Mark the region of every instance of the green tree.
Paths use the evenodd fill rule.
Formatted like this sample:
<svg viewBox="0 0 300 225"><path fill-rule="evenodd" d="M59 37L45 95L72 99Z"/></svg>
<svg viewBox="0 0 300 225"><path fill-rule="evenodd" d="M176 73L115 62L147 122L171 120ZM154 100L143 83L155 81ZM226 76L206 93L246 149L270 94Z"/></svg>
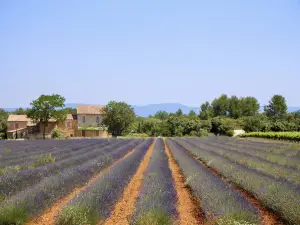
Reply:
<svg viewBox="0 0 300 225"><path fill-rule="evenodd" d="M163 110L159 111L154 115L154 117L163 121L167 120L169 115L166 111L161 111Z"/></svg>
<svg viewBox="0 0 300 225"><path fill-rule="evenodd" d="M223 94L218 98L214 99L212 103L211 103L213 110L213 115L214 117L221 116L226 116L229 110L229 99L227 95Z"/></svg>
<svg viewBox="0 0 300 225"><path fill-rule="evenodd" d="M149 135L150 136L156 136L160 135L160 126L162 122L160 119L155 118L151 118L137 117L135 120L134 124L136 124L133 126L137 128L134 130L138 133L145 133Z"/></svg>
<svg viewBox="0 0 300 225"><path fill-rule="evenodd" d="M77 110L75 108L71 108L70 107L63 109L65 110L67 114L73 114L71 115L77 114Z"/></svg>
<svg viewBox="0 0 300 225"><path fill-rule="evenodd" d="M253 97L249 96L247 97L241 98L240 101L241 116L254 116L258 114L259 114L260 105L257 99Z"/></svg>
<svg viewBox="0 0 300 225"><path fill-rule="evenodd" d="M54 95L42 95L31 103L31 108L28 110L27 117L32 119L34 122L39 123L43 125L43 139L45 139L45 131L49 121L51 118L56 119L57 122L61 122L65 120L66 118L66 111L62 109L64 106L65 98L57 94L52 94Z"/></svg>
<svg viewBox="0 0 300 225"><path fill-rule="evenodd" d="M215 134L216 135L222 135L226 134L227 131L234 130L236 128L237 124L237 120L226 117L216 117L212 119L212 127L211 132Z"/></svg>
<svg viewBox="0 0 300 225"><path fill-rule="evenodd" d="M182 110L180 109L178 109L175 114L177 117L184 115L183 114Z"/></svg>
<svg viewBox="0 0 300 225"><path fill-rule="evenodd" d="M108 131L115 137L115 136L119 136L134 122L135 118L135 114L133 108L129 105L127 103L123 102L110 101L104 108L102 112L103 119L101 123L107 127L108 127Z"/></svg>
<svg viewBox="0 0 300 225"><path fill-rule="evenodd" d="M244 118L243 117L244 122L243 129L247 132L251 132L266 131L270 131L271 129L271 124L267 117L265 115L261 114L258 114L254 116L248 116Z"/></svg>
<svg viewBox="0 0 300 225"><path fill-rule="evenodd" d="M265 114L270 118L277 119L284 117L287 113L287 106L285 97L284 97L280 95L274 95L269 102L269 104L265 106L264 107Z"/></svg>
<svg viewBox="0 0 300 225"><path fill-rule="evenodd" d="M28 109L24 109L20 107L21 108L19 108L12 112L12 114L19 115L26 115L28 111Z"/></svg>
<svg viewBox="0 0 300 225"><path fill-rule="evenodd" d="M232 96L229 100L228 112L230 117L235 118L235 119L240 117L241 115L241 101L238 97L234 96Z"/></svg>
<svg viewBox="0 0 300 225"><path fill-rule="evenodd" d="M189 114L187 115L191 118L196 118L197 116L196 112L194 110L190 110Z"/></svg>
<svg viewBox="0 0 300 225"><path fill-rule="evenodd" d="M201 105L200 110L199 118L202 120L206 120L212 118L213 114L213 112L212 107L208 101L207 101Z"/></svg>
<svg viewBox="0 0 300 225"><path fill-rule="evenodd" d="M1 109L0 110L0 139L6 139L7 126L7 122L8 114L5 110Z"/></svg>

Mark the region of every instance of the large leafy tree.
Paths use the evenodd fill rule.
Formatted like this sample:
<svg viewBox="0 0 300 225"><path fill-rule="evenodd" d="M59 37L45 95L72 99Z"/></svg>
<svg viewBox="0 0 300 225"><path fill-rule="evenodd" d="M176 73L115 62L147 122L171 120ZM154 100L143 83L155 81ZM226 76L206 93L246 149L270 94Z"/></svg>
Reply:
<svg viewBox="0 0 300 225"><path fill-rule="evenodd" d="M222 94L219 98L214 99L212 103L211 104L213 109L213 113L214 117L221 116L226 116L229 110L229 106L230 100L226 94Z"/></svg>
<svg viewBox="0 0 300 225"><path fill-rule="evenodd" d="M5 110L1 109L0 110L0 139L4 139L6 138L7 126L7 122L8 114Z"/></svg>
<svg viewBox="0 0 300 225"><path fill-rule="evenodd" d="M248 96L240 99L240 103L241 115L244 116L254 116L258 114L259 113L260 105L257 99L253 97Z"/></svg>
<svg viewBox="0 0 300 225"><path fill-rule="evenodd" d="M163 121L167 120L169 115L166 111L160 110L162 111L158 111L154 116L154 117Z"/></svg>
<svg viewBox="0 0 300 225"><path fill-rule="evenodd" d="M200 110L199 118L202 120L206 120L212 117L213 116L213 112L212 107L208 101L207 101L201 105Z"/></svg>
<svg viewBox="0 0 300 225"><path fill-rule="evenodd" d="M63 109L69 114L73 114L71 115L77 114L77 110L74 108L69 108L71 107Z"/></svg>
<svg viewBox="0 0 300 225"><path fill-rule="evenodd" d="M103 121L102 119L102 124L106 126L107 127L109 132L114 136L119 136L134 122L135 118L135 114L133 108L129 105L127 103L123 102L110 101L104 108L102 111Z"/></svg>
<svg viewBox="0 0 300 225"><path fill-rule="evenodd" d="M229 116L236 119L237 117L238 119L241 115L241 101L238 97L234 96L232 96L229 100L229 104L228 108Z"/></svg>
<svg viewBox="0 0 300 225"><path fill-rule="evenodd" d="M28 110L29 109L24 109L20 107L21 108L19 108L12 112L12 114L18 115L22 115L27 114Z"/></svg>
<svg viewBox="0 0 300 225"><path fill-rule="evenodd" d="M269 104L265 106L264 107L265 114L270 118L276 119L284 117L287 113L287 105L285 97L284 97L281 95L274 95L269 102Z"/></svg>
<svg viewBox="0 0 300 225"><path fill-rule="evenodd" d="M183 115L183 113L181 109L178 109L175 113L176 116L178 117Z"/></svg>
<svg viewBox="0 0 300 225"><path fill-rule="evenodd" d="M39 123L43 125L43 139L45 139L45 131L50 119L52 118L56 120L57 122L61 122L65 120L67 114L65 110L63 110L65 99L65 98L57 94L52 94L54 95L42 95L37 99L31 102L31 108L28 110L27 117L32 119L34 122Z"/></svg>
<svg viewBox="0 0 300 225"><path fill-rule="evenodd" d="M196 118L197 116L196 112L194 110L190 110L189 114L187 115L191 118Z"/></svg>

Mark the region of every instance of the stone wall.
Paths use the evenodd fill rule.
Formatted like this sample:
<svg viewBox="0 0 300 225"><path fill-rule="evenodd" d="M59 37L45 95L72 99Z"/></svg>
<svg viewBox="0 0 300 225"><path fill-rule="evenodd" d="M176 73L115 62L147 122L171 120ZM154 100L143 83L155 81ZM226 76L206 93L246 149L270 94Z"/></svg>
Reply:
<svg viewBox="0 0 300 225"><path fill-rule="evenodd" d="M8 131L13 130L26 128L27 127L27 123L29 122L25 121L8 121L8 123L7 121ZM17 123L19 127L17 128L16 129L16 125Z"/></svg>
<svg viewBox="0 0 300 225"><path fill-rule="evenodd" d="M109 136L107 131L102 131L88 130L82 131L78 130L76 133L76 137L88 137L103 138L108 138Z"/></svg>
<svg viewBox="0 0 300 225"><path fill-rule="evenodd" d="M90 127L95 126L99 126L101 125L101 121L102 121L101 115L90 115L86 114L88 115L78 115L77 118L77 122L79 127L92 126ZM99 123L97 123L97 116L99 119ZM85 116L85 120L84 122L84 118Z"/></svg>
<svg viewBox="0 0 300 225"><path fill-rule="evenodd" d="M76 122L74 120L68 119L66 121L58 124L57 127L58 131L62 133L65 137L74 137L75 135L75 130L77 129L76 126Z"/></svg>

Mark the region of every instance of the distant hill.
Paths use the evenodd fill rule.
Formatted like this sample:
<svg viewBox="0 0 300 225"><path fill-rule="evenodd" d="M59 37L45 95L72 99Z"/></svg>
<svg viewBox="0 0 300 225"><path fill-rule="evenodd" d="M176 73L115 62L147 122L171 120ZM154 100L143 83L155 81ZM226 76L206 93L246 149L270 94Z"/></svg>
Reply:
<svg viewBox="0 0 300 225"><path fill-rule="evenodd" d="M169 113L175 113L178 109L182 110L184 114L189 114L190 110L194 110L197 114L199 111L199 107L194 107L188 106L178 103L163 103L159 104L152 104L140 106L137 106L133 105L136 115L146 117L150 115L154 115L156 112L161 110L165 111ZM86 104L76 103L69 103L65 104L65 107L74 108L76 108L78 104L79 105L84 105ZM294 112L295 111L300 110L300 107L288 107L288 111L290 112ZM3 109L9 112L16 110L18 108L5 108ZM261 109L263 112L263 107Z"/></svg>

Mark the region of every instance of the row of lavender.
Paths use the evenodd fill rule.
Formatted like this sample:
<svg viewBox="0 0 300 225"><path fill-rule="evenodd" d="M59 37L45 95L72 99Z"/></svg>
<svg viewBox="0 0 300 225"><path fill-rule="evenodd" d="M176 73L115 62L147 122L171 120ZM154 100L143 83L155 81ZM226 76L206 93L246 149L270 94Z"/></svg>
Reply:
<svg viewBox="0 0 300 225"><path fill-rule="evenodd" d="M286 223L293 224L300 224L299 217L300 219L300 202L299 204L300 195L299 186L288 181L287 180L279 179L272 175L272 172L267 172L267 169L263 172L259 171L259 169L252 168L246 163L237 163L237 155L225 151L226 148L221 148L227 145L227 143L223 144L214 144L211 138L208 144L206 139L192 140L194 139L175 139L176 143L181 146L206 163L210 167L218 171L222 175L242 188L252 194L268 208L278 213L281 217L285 219ZM263 166L265 162L267 166L267 162L258 161L256 157L246 156L252 160L256 160L257 165ZM274 162L273 169L274 171L278 165L277 166ZM292 180L297 181L296 178L290 177ZM247 148L243 148L241 151L245 150ZM260 151L265 152L262 148ZM271 171L273 167L269 167Z"/></svg>
<svg viewBox="0 0 300 225"><path fill-rule="evenodd" d="M33 171L23 171L22 174L10 176L1 176L0 188L1 192L5 194L7 198L5 201L0 204L0 224L22 224L29 219L40 214L44 209L50 206L59 199L65 196L76 187L84 185L90 178L126 154L140 144L144 140L129 140L120 142L116 141L106 147L90 151L77 157L71 157L66 161L63 160L57 164L51 164ZM15 194L11 196L10 192L10 188ZM15 183L17 178L20 183ZM12 183L16 185L12 186L11 187ZM25 177L23 180L21 176Z"/></svg>
<svg viewBox="0 0 300 225"><path fill-rule="evenodd" d="M300 146L298 143L290 142L286 142L272 141L261 139L247 139L235 138L233 139L228 137L222 136L211 136L211 137L206 140L208 140L213 143L217 143L228 146L235 147L245 147L248 149L255 150L253 151L260 150L262 154L262 152L271 153L276 155L289 156L295 157L299 159L300 157Z"/></svg>
<svg viewBox="0 0 300 225"><path fill-rule="evenodd" d="M148 149L153 141L152 139L148 139L136 148L130 155L119 162L87 188L86 190L78 195L62 208L56 220L56 224L63 225L81 225L88 224L93 225L105 220L106 220L112 211L114 206L117 201L121 197L125 187L127 186L136 172Z"/></svg>
<svg viewBox="0 0 300 225"><path fill-rule="evenodd" d="M57 161L53 163L46 164L38 168L33 168L29 169L21 170L15 173L7 174L0 176L0 194L6 198L11 196L39 182L44 178L61 172L66 169L74 167L92 159L99 158L101 159L109 153L114 149L118 149L119 147L128 145L131 146L131 144L135 145L140 140L128 140L123 142L118 142L105 146L100 146L96 148L85 148L82 150L80 150L80 154L72 153L68 154L68 157L62 160ZM60 152L63 154L65 152Z"/></svg>
<svg viewBox="0 0 300 225"><path fill-rule="evenodd" d="M197 146L202 149L213 152L217 154L225 157L229 159L233 162L244 166L248 168L256 171L273 177L276 179L284 181L289 183L298 185L300 190L300 170L296 168L291 167L272 162L267 159L274 157L280 157L283 163L285 161L290 161L285 157L281 155L277 156L278 155L271 153L266 153L271 156L265 158L256 156L252 154L254 150L245 146L228 147L226 144L217 144L212 142L208 142L205 140L194 139L186 139L189 143Z"/></svg>
<svg viewBox="0 0 300 225"><path fill-rule="evenodd" d="M51 141L46 142L44 147L40 144L35 144L35 142L31 142L31 146L26 142L15 141L11 141L11 145L10 148L6 148L0 151L0 163L1 167L5 166L26 165L30 164L40 156L44 154L50 154L58 160L71 153L80 153L81 150L87 149L98 148L102 146L113 143L107 139L102 140L96 141L94 140L90 142L80 140L65 141L61 141L60 145L55 141L51 142ZM25 143L26 148L23 145L23 143ZM18 143L20 144L14 147Z"/></svg>
<svg viewBox="0 0 300 225"><path fill-rule="evenodd" d="M174 223L178 215L178 213L176 209L177 197L171 171L169 167L168 160L165 150L165 145L163 139L159 138L156 142L152 156L150 161L148 167L145 172L143 182L137 201L135 208L135 212L133 218L131 219L133 224L164 224L166 225Z"/></svg>
<svg viewBox="0 0 300 225"><path fill-rule="evenodd" d="M196 160L178 143L171 139L167 139L167 144L174 158L177 162L181 169L186 181L186 183L191 189L196 198L200 199L200 203L199 207L202 207L207 220L216 224L258 224L260 220L257 209L240 194L233 189L230 185L224 182Z"/></svg>

